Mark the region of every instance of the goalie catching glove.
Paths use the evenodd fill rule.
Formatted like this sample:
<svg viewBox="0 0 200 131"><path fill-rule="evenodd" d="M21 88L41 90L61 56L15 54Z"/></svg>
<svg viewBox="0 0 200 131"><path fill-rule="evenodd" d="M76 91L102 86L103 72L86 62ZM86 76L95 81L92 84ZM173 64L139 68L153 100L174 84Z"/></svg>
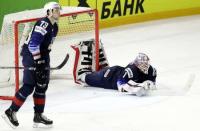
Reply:
<svg viewBox="0 0 200 131"><path fill-rule="evenodd" d="M123 92L127 92L131 94L133 94L137 96L143 96L147 95L147 94L149 90L153 90L156 89L155 83L149 80L147 80L142 83L137 83L132 80L130 80L125 84L119 84L122 82L118 81L117 83L118 87L118 91Z"/></svg>

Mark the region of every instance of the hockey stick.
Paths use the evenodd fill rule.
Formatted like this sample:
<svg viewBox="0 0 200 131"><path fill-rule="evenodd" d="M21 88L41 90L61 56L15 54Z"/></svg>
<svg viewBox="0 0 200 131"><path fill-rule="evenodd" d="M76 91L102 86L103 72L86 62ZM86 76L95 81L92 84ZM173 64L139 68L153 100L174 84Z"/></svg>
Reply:
<svg viewBox="0 0 200 131"><path fill-rule="evenodd" d="M61 64L56 67L46 68L46 70L58 70L62 68L67 62L69 58L69 54L67 54L65 58L62 62ZM30 70L34 70L37 68L33 67L12 67L0 66L0 69L19 69Z"/></svg>
<svg viewBox="0 0 200 131"><path fill-rule="evenodd" d="M175 89L175 85L173 88L173 86L171 87L168 85L162 83L158 83L158 86L159 88L153 92L151 92L151 95L155 95L166 96L182 96L187 94L191 88L194 82L196 75L192 73L193 74L189 74L188 78L186 79L185 84L181 87L176 87Z"/></svg>
<svg viewBox="0 0 200 131"><path fill-rule="evenodd" d="M51 70L58 70L62 68L67 62L69 58L69 54L67 54L65 58L61 64L56 67L53 67L49 69Z"/></svg>

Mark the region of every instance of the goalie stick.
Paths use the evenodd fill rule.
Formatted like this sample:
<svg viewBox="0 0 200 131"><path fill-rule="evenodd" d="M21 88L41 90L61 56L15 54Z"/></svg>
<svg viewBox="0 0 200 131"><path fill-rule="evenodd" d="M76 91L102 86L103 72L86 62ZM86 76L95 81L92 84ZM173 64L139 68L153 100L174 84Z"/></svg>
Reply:
<svg viewBox="0 0 200 131"><path fill-rule="evenodd" d="M189 74L189 75L184 84L184 85L178 87L174 86L170 86L162 83L156 83L158 84L157 86L158 88L154 91L156 92L151 92L151 95L167 96L182 96L187 94L190 90L194 82L196 75L193 73Z"/></svg>
<svg viewBox="0 0 200 131"><path fill-rule="evenodd" d="M69 58L69 54L67 54L65 58L60 65L59 65L55 67L46 68L46 70L58 70L62 68L67 62ZM33 67L14 67L4 66L0 66L0 69L19 69L30 70L34 70L37 68Z"/></svg>

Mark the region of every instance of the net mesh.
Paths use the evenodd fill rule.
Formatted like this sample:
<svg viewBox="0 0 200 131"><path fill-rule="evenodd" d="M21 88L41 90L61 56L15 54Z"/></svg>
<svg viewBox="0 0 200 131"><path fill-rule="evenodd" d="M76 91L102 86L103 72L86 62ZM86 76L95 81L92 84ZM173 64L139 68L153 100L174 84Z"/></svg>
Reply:
<svg viewBox="0 0 200 131"><path fill-rule="evenodd" d="M63 60L67 53L69 52L70 58L67 64L60 70L51 72L51 78L58 78L62 75L62 78L72 78L72 74L75 55L74 57L74 53L75 54L73 50L70 46L79 42L85 40L93 38L93 39L97 40L98 25L97 22L97 14L96 10L92 10L88 8L78 7L64 7L61 13L61 17L58 22L59 30L58 34L54 43L53 44L51 54L50 52L51 58L51 67L54 67L60 64ZM19 61L19 66L22 66L20 54L21 47L35 23L38 19L44 16L42 9L36 9L38 10L25 11L12 14L6 15L3 22L0 39L0 66L15 66ZM16 86L21 86L16 84L16 76L18 73L13 69L0 69L0 96L12 96L15 91ZM21 80L22 82L23 71L18 69L19 73L19 84ZM16 33L15 30L15 24L18 23ZM17 36L18 41L15 41Z"/></svg>

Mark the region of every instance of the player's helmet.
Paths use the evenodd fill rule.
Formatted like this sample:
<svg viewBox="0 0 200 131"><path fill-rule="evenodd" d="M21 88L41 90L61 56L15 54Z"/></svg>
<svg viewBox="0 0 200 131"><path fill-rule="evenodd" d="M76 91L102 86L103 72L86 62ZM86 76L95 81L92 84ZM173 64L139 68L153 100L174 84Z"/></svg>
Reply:
<svg viewBox="0 0 200 131"><path fill-rule="evenodd" d="M61 11L61 5L60 7L59 3L55 2L49 2L45 4L44 9L44 11L48 16L51 10L52 11L54 9L59 8Z"/></svg>
<svg viewBox="0 0 200 131"><path fill-rule="evenodd" d="M148 70L150 66L150 61L149 57L145 54L143 53L139 53L137 57L135 58L134 63L143 73L148 74Z"/></svg>

